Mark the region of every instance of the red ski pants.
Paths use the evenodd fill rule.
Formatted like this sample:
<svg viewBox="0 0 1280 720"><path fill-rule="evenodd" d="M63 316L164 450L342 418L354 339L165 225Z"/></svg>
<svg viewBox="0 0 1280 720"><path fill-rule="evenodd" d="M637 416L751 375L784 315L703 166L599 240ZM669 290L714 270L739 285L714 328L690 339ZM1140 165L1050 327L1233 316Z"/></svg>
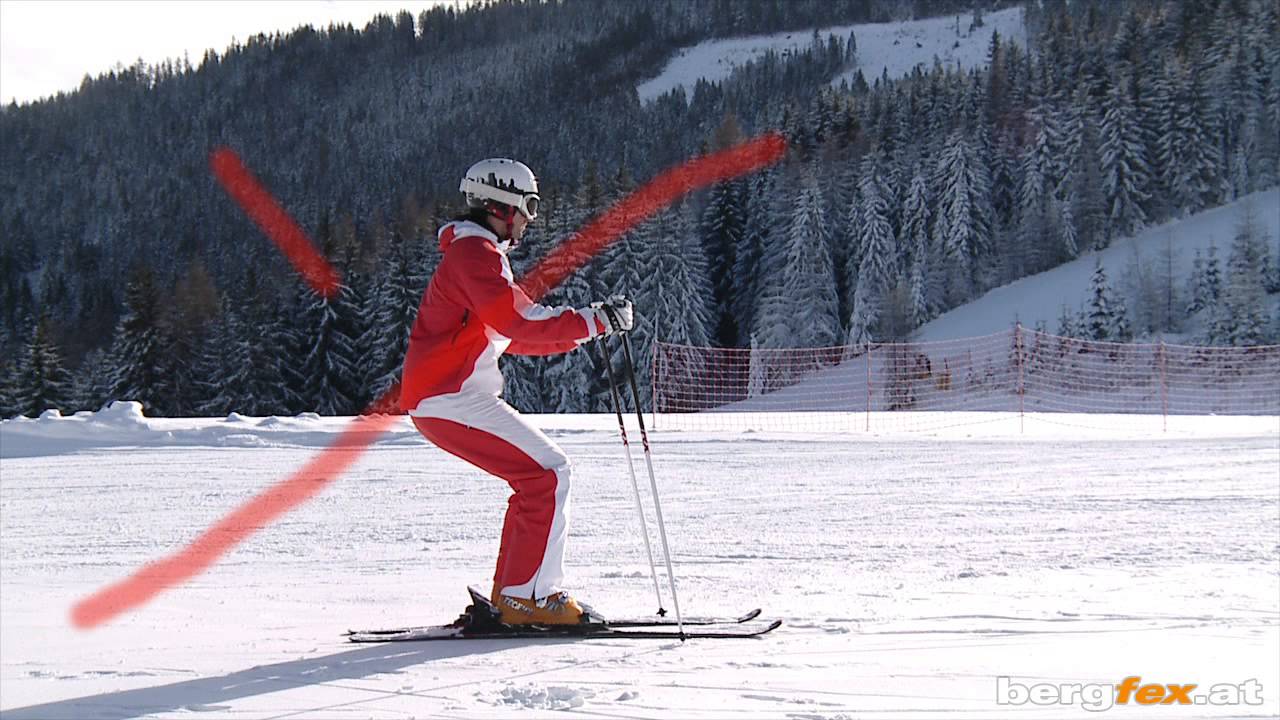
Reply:
<svg viewBox="0 0 1280 720"><path fill-rule="evenodd" d="M541 598L558 591L562 582L571 468L568 458L558 446L499 397L485 393L460 393L424 401L415 412L414 424L423 436L444 450L506 481L514 491L508 502L494 581L504 594L526 598Z"/></svg>

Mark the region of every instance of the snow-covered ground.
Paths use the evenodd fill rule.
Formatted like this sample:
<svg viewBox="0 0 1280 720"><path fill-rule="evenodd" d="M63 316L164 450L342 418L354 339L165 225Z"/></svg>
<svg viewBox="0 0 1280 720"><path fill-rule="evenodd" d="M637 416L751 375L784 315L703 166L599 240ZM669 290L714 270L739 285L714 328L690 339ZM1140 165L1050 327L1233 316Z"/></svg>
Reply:
<svg viewBox="0 0 1280 720"><path fill-rule="evenodd" d="M1026 34L1022 7L1016 7L983 15L983 27L971 28L973 14L889 23L865 24L818 28L819 35L824 41L832 34L846 41L852 32L856 40L858 65L832 79L833 87L851 80L859 69L870 84L886 72L895 80L920 65L930 68L936 58L949 67L967 69L985 65L992 32L997 30L1002 38L1026 48ZM660 74L636 87L641 102L651 101L681 85L690 92L700 77L712 82L724 80L737 68L762 57L770 50L780 54L806 49L812 41L812 29L765 35L707 41L680 51L671 59Z"/></svg>
<svg viewBox="0 0 1280 720"><path fill-rule="evenodd" d="M1227 261L1237 226L1247 211L1252 212L1258 230L1265 238L1273 255L1280 247L1280 188L1249 194L1234 202L1145 230L1132 237L1119 239L1105 250L1087 253L1073 261L1045 272L1023 278L992 290L975 300L945 313L920 328L916 338L921 341L935 341L985 335L1010 329L1017 321L1032 329L1041 321L1048 332L1055 333L1064 306L1072 312L1079 312L1089 296L1091 276L1100 261L1113 288L1120 290L1125 271L1131 263L1140 262L1159 274L1166 245L1173 248L1175 287L1185 300L1187 283L1197 250L1204 259L1213 245L1225 279ZM1272 312L1280 312L1280 307L1273 307Z"/></svg>
<svg viewBox="0 0 1280 720"><path fill-rule="evenodd" d="M104 414L0 423L0 706L4 718L208 717L213 718L541 718L558 709L597 718L885 718L1092 717L1079 700L1072 706L997 703L997 677L1021 683L1117 684L1128 675L1163 684L1260 683L1263 705L1115 707L1108 717L1275 717L1280 711L1280 418L1207 417L1176 432L1079 433L1069 426L1025 435L981 425L912 434L653 433L653 448L683 610L689 614L730 613L756 606L787 623L769 637L743 641L497 641L355 646L338 636L349 627L448 621L462 608L467 583L486 585L507 492L501 484L427 444L403 421L317 498L258 533L204 575L93 631L73 630L67 614L77 600L180 548L203 529L312 457L347 425L343 418L147 419L121 405ZM573 589L607 615L642 614L656 609L621 448L610 416L538 416L576 463L569 569Z"/></svg>

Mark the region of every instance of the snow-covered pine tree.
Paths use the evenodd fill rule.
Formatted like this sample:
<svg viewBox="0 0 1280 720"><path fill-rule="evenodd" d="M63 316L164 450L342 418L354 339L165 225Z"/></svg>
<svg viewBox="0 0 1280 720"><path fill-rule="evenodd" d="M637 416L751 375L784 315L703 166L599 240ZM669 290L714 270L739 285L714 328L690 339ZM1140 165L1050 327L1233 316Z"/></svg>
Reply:
<svg viewBox="0 0 1280 720"><path fill-rule="evenodd" d="M277 287L257 289L257 284L246 284L246 291L237 307L245 329L250 333L249 351L253 359L249 379L250 404L238 412L258 416L289 413L299 405L299 399L288 379L288 370L296 364L296 356L291 354L289 325L297 321L291 309L280 299Z"/></svg>
<svg viewBox="0 0 1280 720"><path fill-rule="evenodd" d="M638 379L644 408L649 406L654 345L657 341L699 347L712 346L715 330L715 318L711 306L714 291L710 280L703 242L694 225L695 214L686 202L662 212L643 228L646 250L643 261L648 271L642 279L641 294L646 300L643 306L637 308L637 326L632 338Z"/></svg>
<svg viewBox="0 0 1280 720"><path fill-rule="evenodd" d="M1227 200L1233 201L1248 193L1251 185L1249 162L1248 158L1252 155L1247 144L1241 143L1232 151L1228 169L1228 183L1230 190Z"/></svg>
<svg viewBox="0 0 1280 720"><path fill-rule="evenodd" d="M882 291L888 289L890 279L897 275L900 254L890 219L889 191L884 178L881 165L871 154L864 161L859 188L862 199L861 225L856 229L860 257L858 278L861 285L869 276L873 283L873 287Z"/></svg>
<svg viewBox="0 0 1280 720"><path fill-rule="evenodd" d="M835 270L829 245L827 220L814 168L806 165L802 170L787 239L787 258L782 295L792 316L790 326L792 347L829 347L839 344L840 337L839 301L836 290Z"/></svg>
<svg viewBox="0 0 1280 720"><path fill-rule="evenodd" d="M1034 144L1023 157L1019 190L1019 223L1017 240L1013 241L1005 261L1011 273L1019 277L1049 268L1056 264L1061 256L1056 239L1060 235L1057 205L1052 196L1052 189L1056 181L1051 177L1056 160L1050 156L1050 128L1054 127L1052 121L1041 121Z"/></svg>
<svg viewBox="0 0 1280 720"><path fill-rule="evenodd" d="M1059 215L1060 221L1058 225L1060 233L1059 258L1072 259L1078 256L1080 249L1080 244L1078 234L1078 228L1074 218L1074 207L1072 203L1065 202L1059 205Z"/></svg>
<svg viewBox="0 0 1280 720"><path fill-rule="evenodd" d="M111 377L111 369L106 349L96 348L86 354L74 376L74 405L76 410L98 411L104 407L109 400Z"/></svg>
<svg viewBox="0 0 1280 720"><path fill-rule="evenodd" d="M1094 119L1093 103L1084 84L1078 89L1068 117L1065 136L1065 151L1069 159L1068 171L1058 189L1057 196L1071 211L1070 216L1074 226L1075 243L1078 250L1100 249L1106 246L1109 240L1105 229L1106 215L1105 200L1102 193L1103 187L1098 134Z"/></svg>
<svg viewBox="0 0 1280 720"><path fill-rule="evenodd" d="M1129 317L1129 313L1123 298L1118 295L1116 297L1116 307L1114 308L1115 318L1112 330L1113 341L1125 343L1130 342L1133 338L1133 333Z"/></svg>
<svg viewBox="0 0 1280 720"><path fill-rule="evenodd" d="M856 289L858 268L861 262L862 254L859 236L863 222L862 218L863 206L860 187L860 163L850 162L844 172L844 180L849 186L844 194L843 221L836 223L832 229L833 257L838 277L837 289L840 296L840 309L843 317L852 310L854 301L853 296ZM778 245L785 247L787 242L783 240ZM778 225L786 226L785 220ZM761 338L761 342L767 342L766 338Z"/></svg>
<svg viewBox="0 0 1280 720"><path fill-rule="evenodd" d="M597 299L623 293L637 304L637 326L631 333L632 350L639 356L647 358L650 330L644 323L644 312L648 307L648 301L639 297L641 286L641 270L647 267L641 257L643 246L649 242L647 225L642 224L623 234L590 261L586 275L590 285L590 297ZM590 398L585 410L601 412L612 408L608 383L602 367L597 367L598 351L592 350L584 353L575 353L570 362L581 363L588 359L591 364L580 365L590 379L588 387ZM624 166L611 178L602 201L605 206L612 206L635 189L635 184ZM622 343L610 343L610 356L615 367L621 367L623 360ZM642 372L647 380L648 367L637 367L638 381Z"/></svg>
<svg viewBox="0 0 1280 720"><path fill-rule="evenodd" d="M928 192L928 183L923 168L918 163L913 170L903 207L901 229L899 235L898 246L904 250L906 266L914 265L917 261L927 260L929 237L929 226L932 214Z"/></svg>
<svg viewBox="0 0 1280 720"><path fill-rule="evenodd" d="M597 297L606 297L613 294L623 294L634 299L641 285L641 278L647 267L641 258L644 245L649 241L645 233L652 228L641 224L621 236L600 254L602 261L594 278L593 294ZM610 207L635 190L635 183L626 168L622 166L614 176L610 185L606 201Z"/></svg>
<svg viewBox="0 0 1280 720"><path fill-rule="evenodd" d="M926 274L925 263L921 261L912 264L908 282L909 292L909 307L908 316L910 324L913 329L919 327L928 321L932 316L929 308L928 293L928 283L925 278Z"/></svg>
<svg viewBox="0 0 1280 720"><path fill-rule="evenodd" d="M783 293L786 277L789 223L779 220L771 228L762 251L759 273L759 291L753 323L753 337L761 348L774 349L794 347L790 340L793 319L791 310ZM779 199L777 204L782 205L787 201ZM783 218L780 210L774 217ZM789 194L783 194L788 200Z"/></svg>
<svg viewBox="0 0 1280 720"><path fill-rule="evenodd" d="M543 372L547 393L547 412L588 412L605 408L609 400L601 391L593 360L587 352L573 352L566 354L546 357ZM550 290L541 302L555 306L583 307L600 298L593 297L593 275L600 269L590 263L590 258L579 256L565 259L569 267L578 267L559 286ZM603 210L606 197L594 164L590 162L582 183L572 197L565 202L565 228L573 235ZM568 238L548 238L551 247L563 242Z"/></svg>
<svg viewBox="0 0 1280 720"><path fill-rule="evenodd" d="M977 262L987 256L991 249L990 200L990 183L988 170L969 138L959 130L952 132L938 161L935 178L936 196L941 202L936 225L946 253L946 261L950 272L947 296L948 303L953 306L969 299L975 290L974 275Z"/></svg>
<svg viewBox="0 0 1280 720"><path fill-rule="evenodd" d="M703 347L712 345L715 329L711 306L714 291L709 275L709 263L697 236L688 232L689 209L682 204L670 211L664 212L649 233L651 252L647 257L646 267L651 268L644 278L645 294L652 304L645 308L646 321L652 326L652 337L665 342Z"/></svg>
<svg viewBox="0 0 1280 720"><path fill-rule="evenodd" d="M1177 76L1161 53L1150 53L1139 66L1141 75L1135 78L1134 91L1136 95L1145 90L1145 107L1136 101L1137 121L1143 132L1151 174L1151 195L1146 204L1147 215L1152 221L1170 217L1177 209L1169 187L1173 174L1170 164L1181 156L1176 149L1168 145L1177 122L1177 110L1179 103L1176 90Z"/></svg>
<svg viewBox="0 0 1280 720"><path fill-rule="evenodd" d="M930 237L929 226L931 214L927 180L922 168L918 163L913 172L903 209L903 220L899 237L899 247L904 249L910 276L911 322L917 327L932 318L940 303L933 299L928 278L930 270Z"/></svg>
<svg viewBox="0 0 1280 720"><path fill-rule="evenodd" d="M219 315L219 293L212 276L200 260L192 262L184 275L178 280L161 322L166 340L162 385L158 390L164 401L157 403L157 412L169 416L190 416L199 412L197 408L206 395L199 368L202 350L207 341L209 328L215 324Z"/></svg>
<svg viewBox="0 0 1280 720"><path fill-rule="evenodd" d="M350 289L343 284L334 296L328 298L315 294L306 284L299 284L298 304L302 309L299 319L299 327L304 330L298 374L304 385L302 409L324 415L345 415L357 411L351 391L356 373L356 346L342 325L341 311L350 301Z"/></svg>
<svg viewBox="0 0 1280 720"><path fill-rule="evenodd" d="M1274 248L1269 244L1267 245L1266 262L1264 273L1265 291L1270 294L1280 293L1280 236L1278 234ZM1274 254L1271 249L1275 250Z"/></svg>
<svg viewBox="0 0 1280 720"><path fill-rule="evenodd" d="M722 309L717 314L716 344L725 347L737 346L739 330L730 311L733 288L732 272L735 262L735 253L743 241L745 221L743 208L741 183L736 181L717 183L712 189L702 216L701 233L716 292L715 307Z"/></svg>
<svg viewBox="0 0 1280 720"><path fill-rule="evenodd" d="M142 402L145 412L154 413L162 399L158 395L162 386L166 364L167 341L161 326L161 312L159 296L150 270L143 265L134 270L125 290L125 312L116 328L111 354L113 369L109 398L115 400Z"/></svg>
<svg viewBox="0 0 1280 720"><path fill-rule="evenodd" d="M593 297L604 298L616 294L622 294L633 300L636 307L635 327L630 334L638 386L645 404L649 401L651 371L650 363L653 327L650 315L653 303L651 298L641 298L645 286L644 275L654 267L648 258L652 250L654 226L652 222L641 222L621 236L601 254L593 265ZM606 376L601 367L592 364L590 368L592 382L591 410L606 411L613 407ZM613 206L635 189L635 184L626 168L621 168L612 179L606 199L608 205ZM614 367L623 367L624 354L621 342L609 343ZM587 355L594 362L598 360L598 351L578 355Z"/></svg>
<svg viewBox="0 0 1280 720"><path fill-rule="evenodd" d="M413 269L407 240L393 230L382 265L377 269L372 279L372 289L366 299L368 317L372 318L366 329L368 336L361 344L367 349L368 357L363 364L366 368L370 395L378 406L376 410L391 411L398 399L385 397L390 389L399 382L411 327L421 295L414 297Z"/></svg>
<svg viewBox="0 0 1280 720"><path fill-rule="evenodd" d="M49 321L45 318L38 322L33 331L31 340L25 349L24 357L19 366L16 400L18 413L35 418L48 409L58 409L68 415L73 403L73 385L71 375L67 370L61 352L50 336L48 327Z"/></svg>
<svg viewBox="0 0 1280 720"><path fill-rule="evenodd" d="M888 219L888 204L885 198L879 165L870 154L864 162L861 175L860 192L862 199L861 225L857 230L861 260L859 264L850 327L857 330L857 337L850 333L849 344L858 344L868 341L875 332L883 309L885 297L894 286L893 280L897 275L897 256L892 227Z"/></svg>
<svg viewBox="0 0 1280 720"><path fill-rule="evenodd" d="M1021 246L1019 232L1019 166L1017 142L1011 131L1003 131L991 154L993 226L992 255L988 275L982 279L981 287L991 287L1006 284L1022 276L1012 272L1008 257Z"/></svg>
<svg viewBox="0 0 1280 720"><path fill-rule="evenodd" d="M1090 296L1086 312L1086 330L1087 340L1119 342L1125 340L1121 336L1121 318L1124 313L1123 306L1108 283L1102 264L1098 261L1091 279Z"/></svg>
<svg viewBox="0 0 1280 720"><path fill-rule="evenodd" d="M0 323L0 419L12 417L19 414L16 398L18 387L18 367L22 354L20 344L9 333L4 323Z"/></svg>
<svg viewBox="0 0 1280 720"><path fill-rule="evenodd" d="M1178 251L1174 246L1171 237L1167 237L1158 254L1153 274L1153 286L1156 302L1156 306L1152 313L1154 330L1158 332L1180 332L1182 325L1183 314L1179 311L1182 305L1182 296L1177 287L1176 268L1178 264Z"/></svg>
<svg viewBox="0 0 1280 720"><path fill-rule="evenodd" d="M1082 333L1078 315L1072 311L1064 304L1061 309L1061 311L1058 321L1057 335L1066 338L1079 338Z"/></svg>
<svg viewBox="0 0 1280 720"><path fill-rule="evenodd" d="M198 348L195 366L195 381L198 397L194 410L198 415L213 416L225 415L232 411L244 414L249 414L244 408L247 392L245 379L252 368L247 351L248 343L239 318L235 315L229 299L224 296L220 302L220 312L216 318L206 329L202 346Z"/></svg>
<svg viewBox="0 0 1280 720"><path fill-rule="evenodd" d="M1064 156L1066 142L1058 111L1054 106L1046 103L1038 106L1028 113L1035 129L1035 136L1023 159L1022 168L1024 176L1035 178L1038 186L1030 197L1038 198L1060 185L1067 172L1066 160ZM1025 200L1030 194L1026 191L1019 191L1025 208Z"/></svg>
<svg viewBox="0 0 1280 720"><path fill-rule="evenodd" d="M370 298L370 261L363 256L365 250L356 235L356 229L352 226L341 233L338 248L338 264L343 277L343 283L338 292L329 299L335 314L333 351L346 355L334 367L345 364L348 368L344 377L334 376L341 383L337 388L348 403L331 414L357 414L366 410L372 398L371 388L376 376L374 349L367 344L374 341L374 333L369 329L377 316L377 298Z"/></svg>
<svg viewBox="0 0 1280 720"><path fill-rule="evenodd" d="M1185 213L1194 213L1216 204L1220 198L1222 181L1217 134L1208 109L1200 71L1193 65L1185 76L1171 78L1169 82L1172 89L1160 114L1161 123L1159 149L1165 176L1163 185L1169 190L1171 205Z"/></svg>
<svg viewBox="0 0 1280 720"><path fill-rule="evenodd" d="M1137 121L1126 82L1122 80L1111 88L1101 127L1101 163L1103 191L1107 207L1106 238L1129 236L1143 228L1147 221L1144 206L1149 198L1145 191L1150 181L1141 128Z"/></svg>
<svg viewBox="0 0 1280 720"><path fill-rule="evenodd" d="M1265 288L1265 256L1269 253L1252 205L1246 207L1236 230L1228 260L1228 279L1222 295L1220 321L1214 329L1213 343L1237 346L1251 346L1263 344L1270 340L1271 322Z"/></svg>
<svg viewBox="0 0 1280 720"><path fill-rule="evenodd" d="M754 174L747 180L744 201L746 216L746 224L743 230L741 244L735 253L735 262L732 270L733 288L730 307L743 334L748 333L755 325L755 318L758 308L762 270L761 266L763 251L773 228L773 218L770 212L771 204L769 200L774 192L775 169L770 168Z"/></svg>
<svg viewBox="0 0 1280 720"><path fill-rule="evenodd" d="M1205 298L1206 304L1216 305L1222 297L1223 284L1220 261L1217 256L1216 244L1211 240L1207 253L1204 267L1205 281Z"/></svg>
<svg viewBox="0 0 1280 720"><path fill-rule="evenodd" d="M1187 314L1194 314L1201 311L1207 306L1209 294L1204 262L1199 249L1196 249L1187 283L1187 290L1188 302L1186 308Z"/></svg>
<svg viewBox="0 0 1280 720"><path fill-rule="evenodd" d="M1252 120L1249 126L1254 140L1251 145L1256 154L1250 157L1252 183L1251 190L1258 190L1272 186L1280 182L1280 108L1280 76L1280 61L1271 61L1269 75L1265 83L1264 100L1256 106L1251 116Z"/></svg>
<svg viewBox="0 0 1280 720"><path fill-rule="evenodd" d="M369 274L362 277L365 291L359 299L360 305L357 328L360 334L356 342L358 353L355 371L360 395L356 412L384 412L398 408L397 397L383 397L394 382L394 375L399 366L392 358L395 326L381 322L386 312L385 307L391 300L390 279L386 273L384 264ZM390 378L392 383L383 385Z"/></svg>

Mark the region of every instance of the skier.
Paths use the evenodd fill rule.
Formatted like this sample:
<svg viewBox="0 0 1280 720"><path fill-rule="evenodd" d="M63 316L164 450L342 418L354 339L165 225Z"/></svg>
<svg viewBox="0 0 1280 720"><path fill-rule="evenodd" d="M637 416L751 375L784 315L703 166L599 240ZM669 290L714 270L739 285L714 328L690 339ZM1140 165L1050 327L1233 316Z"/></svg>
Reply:
<svg viewBox="0 0 1280 720"><path fill-rule="evenodd" d="M506 253L522 239L529 222L536 218L540 201L536 176L524 163L501 158L483 160L470 167L460 185L470 211L440 228L438 236L443 257L424 294L411 333L404 365L401 401L420 433L437 446L504 480L514 491L508 502L491 599L501 610L501 621L511 624L569 624L583 621L584 607L557 586L562 582L571 470L567 456L550 438L529 423L499 396L504 382L497 361L501 354L548 355L568 352L589 341L633 328L633 304L619 295L581 309L536 305L515 282Z"/></svg>

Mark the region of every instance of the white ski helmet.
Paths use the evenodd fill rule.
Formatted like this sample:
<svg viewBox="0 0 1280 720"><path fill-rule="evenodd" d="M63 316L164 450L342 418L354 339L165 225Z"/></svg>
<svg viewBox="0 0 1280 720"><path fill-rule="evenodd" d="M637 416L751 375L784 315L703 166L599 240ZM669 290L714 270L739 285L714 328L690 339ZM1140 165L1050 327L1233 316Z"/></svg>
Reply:
<svg viewBox="0 0 1280 720"><path fill-rule="evenodd" d="M536 219L540 202L537 179L531 169L521 162L504 158L491 158L475 163L466 173L459 188L465 195L468 205L472 207L483 207L490 201L504 205L519 211L529 220Z"/></svg>

